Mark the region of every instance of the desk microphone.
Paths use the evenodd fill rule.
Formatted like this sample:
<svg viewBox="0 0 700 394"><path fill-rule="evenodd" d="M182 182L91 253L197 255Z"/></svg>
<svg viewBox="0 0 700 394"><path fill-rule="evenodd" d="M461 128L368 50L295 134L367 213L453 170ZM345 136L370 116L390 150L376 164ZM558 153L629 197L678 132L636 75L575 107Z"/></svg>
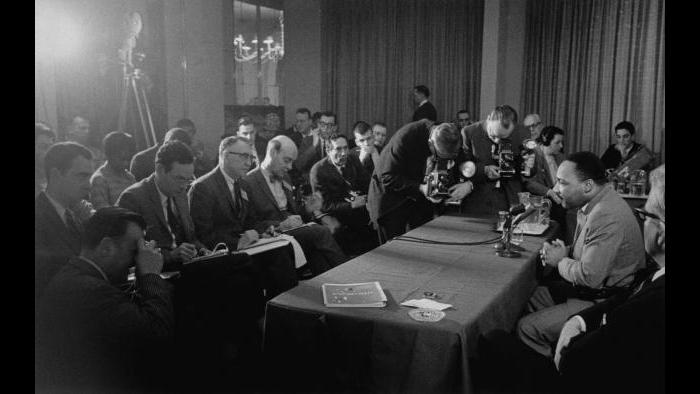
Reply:
<svg viewBox="0 0 700 394"><path fill-rule="evenodd" d="M514 227L526 218L534 213L537 209L533 207L531 207L526 210L520 215L512 222L511 227Z"/></svg>
<svg viewBox="0 0 700 394"><path fill-rule="evenodd" d="M526 209L524 205L523 204L519 204L510 208L509 213L510 215L514 216L522 213L526 211Z"/></svg>

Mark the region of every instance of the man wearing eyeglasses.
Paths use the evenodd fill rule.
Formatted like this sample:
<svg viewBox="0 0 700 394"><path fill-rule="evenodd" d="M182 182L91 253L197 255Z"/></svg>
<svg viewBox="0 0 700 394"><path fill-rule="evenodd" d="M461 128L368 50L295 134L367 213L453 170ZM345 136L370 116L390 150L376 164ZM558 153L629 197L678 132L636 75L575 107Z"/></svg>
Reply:
<svg viewBox="0 0 700 394"><path fill-rule="evenodd" d="M528 114L523 121L523 125L528 132L529 130L529 136L525 137L536 141L539 137L542 130L544 126L538 114Z"/></svg>
<svg viewBox="0 0 700 394"><path fill-rule="evenodd" d="M199 249L205 248L203 244L197 240L190 214L187 198L187 189L194 178L194 155L188 146L180 141L173 140L165 143L157 150L155 161L155 172L148 177L138 182L124 190L117 201L118 206L140 214L146 222L146 239L155 241L163 254L165 271L175 271L196 256Z"/></svg>
<svg viewBox="0 0 700 394"><path fill-rule="evenodd" d="M474 191L464 202L463 212L470 214L489 214L496 215L498 211L507 211L511 205L519 203L517 193L522 191L522 186L520 174L521 160L521 140L519 134L514 132L518 117L517 112L511 107L507 105L502 105L495 108L488 116L486 120L472 124L461 130L465 153L473 157L476 167L476 173L472 179L474 183Z"/></svg>
<svg viewBox="0 0 700 394"><path fill-rule="evenodd" d="M303 139L298 149L298 156L295 161L294 165L301 173L304 179L308 180L311 167L317 162L326 156L325 148L328 140L331 135L337 132L337 115L331 111L327 111L322 113L318 123L318 129L312 130L310 134Z"/></svg>
<svg viewBox="0 0 700 394"><path fill-rule="evenodd" d="M229 136L222 140L219 147L219 163L216 168L194 182L189 192L190 204L196 235L207 247L212 248L219 243L223 243L232 251L242 249L256 242L270 225L259 221L251 204L256 197L245 182L241 181L249 169L254 156L251 142L243 137ZM254 263L262 267L268 297L272 297L297 285L296 272L289 245L252 256Z"/></svg>
<svg viewBox="0 0 700 394"><path fill-rule="evenodd" d="M530 299L527 308L529 313L518 322L517 333L520 340L545 357L553 357L555 344L564 324L570 316L606 298L626 290L634 278L634 274L645 265L644 245L639 225L628 205L608 184L603 164L597 156L590 152L579 152L568 156L558 168L555 192L559 194L564 208L578 208L577 224L572 245L566 245L560 239L544 243L541 252L541 259L546 268L552 267L554 278L537 287Z"/></svg>

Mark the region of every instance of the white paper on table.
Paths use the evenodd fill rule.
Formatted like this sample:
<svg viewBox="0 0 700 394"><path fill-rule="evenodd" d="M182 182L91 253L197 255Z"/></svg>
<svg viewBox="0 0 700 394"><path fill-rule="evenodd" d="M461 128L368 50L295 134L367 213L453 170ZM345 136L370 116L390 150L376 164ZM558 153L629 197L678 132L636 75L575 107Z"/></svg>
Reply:
<svg viewBox="0 0 700 394"><path fill-rule="evenodd" d="M414 299L403 302L401 305L406 306L426 309L441 310L439 311L449 308L453 306L450 304L446 304L442 303L432 300L423 298L418 300Z"/></svg>

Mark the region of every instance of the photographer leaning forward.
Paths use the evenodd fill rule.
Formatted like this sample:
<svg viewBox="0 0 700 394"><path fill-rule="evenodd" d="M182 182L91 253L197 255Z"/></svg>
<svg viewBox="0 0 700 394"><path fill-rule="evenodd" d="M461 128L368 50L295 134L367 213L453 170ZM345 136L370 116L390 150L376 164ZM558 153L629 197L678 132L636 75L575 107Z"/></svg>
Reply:
<svg viewBox="0 0 700 394"><path fill-rule="evenodd" d="M445 200L461 200L473 190L471 181L456 183L447 189L448 195L441 199L427 198L428 189L424 183L428 159L453 160L454 164L449 170L455 182L461 181L459 170L460 166L467 158L461 148L462 140L455 125L448 123L433 126L433 121L422 119L405 125L397 131L381 152L378 164L374 170L370 184L367 205L371 219L377 230L382 243L406 232L406 227L415 228L432 219L434 211L433 204Z"/></svg>
<svg viewBox="0 0 700 394"><path fill-rule="evenodd" d="M521 153L522 141L519 133L513 133L518 120L517 112L511 107L506 104L495 108L488 116L486 120L464 127L461 131L465 152L476 165L476 172L473 178L475 185L475 190L463 203L463 213L470 214L490 214L495 215L501 210L507 211L511 205L519 203L517 193L522 191L522 186L520 173L522 164Z"/></svg>

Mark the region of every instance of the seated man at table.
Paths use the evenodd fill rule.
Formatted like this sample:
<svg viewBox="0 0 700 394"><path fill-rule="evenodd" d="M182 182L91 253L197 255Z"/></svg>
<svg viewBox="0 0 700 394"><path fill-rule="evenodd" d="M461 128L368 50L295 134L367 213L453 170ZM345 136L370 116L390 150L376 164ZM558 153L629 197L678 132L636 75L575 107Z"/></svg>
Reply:
<svg viewBox="0 0 700 394"><path fill-rule="evenodd" d="M426 198L427 186L424 182L428 159L452 160L456 163L453 167L454 178L459 178L458 167L466 158L461 148L462 141L457 127L450 123L435 125L430 120L422 119L405 125L397 131L382 150L378 165L373 173L369 189L367 205L370 217L378 232L382 243L406 232L406 227L415 228L433 219L434 211L433 202L440 202ZM460 200L469 194L473 188L471 181L463 181L449 187L450 200Z"/></svg>
<svg viewBox="0 0 700 394"><path fill-rule="evenodd" d="M277 231L288 231L301 245L307 258L312 274L317 275L346 261L346 257L333 237L330 230L325 226L314 223L301 227L305 223L309 223L313 218L311 212L315 211L321 217L320 207L306 206L302 208L298 207L292 193L290 181L288 174L297 155L296 146L292 140L285 136L277 136L269 141L265 158L259 167L245 175L244 182L250 190L251 209L255 212L256 217L267 225L275 226Z"/></svg>
<svg viewBox="0 0 700 394"><path fill-rule="evenodd" d="M194 155L188 146L181 142L172 140L165 143L158 149L155 160L155 172L148 177L129 187L120 195L117 205L140 214L147 222L146 239L155 241L163 253L166 271L174 271L179 269L197 255L198 250L204 248L203 244L196 239L194 228L190 215L187 197L187 189L194 176Z"/></svg>
<svg viewBox="0 0 700 394"><path fill-rule="evenodd" d="M504 331L489 332L480 343L480 352L482 356L484 385L496 392L577 392L585 393L600 392L621 393L664 392L665 378L665 166L661 166L650 173L651 190L644 210L640 212L644 217L644 247L652 264L635 277L635 283L629 289L579 312L569 318L560 333L553 360L534 351Z"/></svg>
<svg viewBox="0 0 700 394"><path fill-rule="evenodd" d="M357 156L348 153L348 147L347 138L341 134L334 134L329 138L330 145L327 150L327 157L316 163L312 168L310 174L311 184L314 192L318 192L323 196L322 212L331 215L339 220L343 227L339 232L335 234L336 239L346 253L353 255L362 254L377 246L376 235L370 226L369 216L366 207L366 196L369 184L369 176ZM368 124L366 135L372 135Z"/></svg>
<svg viewBox="0 0 700 394"><path fill-rule="evenodd" d="M228 136L221 141L219 149L219 163L214 169L193 183L188 193L191 215L194 226L196 238L211 250L219 243L223 243L232 251L247 247L259 239L269 224L258 221L251 204L253 194L241 179L249 169L253 158L252 146L249 140L236 136ZM295 286L298 282L290 246L280 247L253 256L253 263L262 268L268 299Z"/></svg>
<svg viewBox="0 0 700 394"><path fill-rule="evenodd" d="M517 112L511 107L507 105L502 105L495 108L488 116L486 120L469 125L461 130L464 145L464 149L476 166L476 171L473 178L474 186L474 191L464 202L463 212L471 214L488 214L494 216L500 211L507 211L513 205L519 203L517 192L522 192L522 187L520 170L521 166L521 135L515 131L518 118Z"/></svg>
<svg viewBox="0 0 700 394"><path fill-rule="evenodd" d="M637 169L650 170L653 166L653 156L644 145L635 141L635 126L630 122L626 121L622 121L615 126L614 133L617 143L609 146L601 157L602 162L607 170L614 170L618 168L624 163L631 159L634 155L644 150L648 153L648 161L644 164L640 165Z"/></svg>
<svg viewBox="0 0 700 394"><path fill-rule="evenodd" d="M632 281L635 273L645 265L644 246L639 225L628 205L608 184L603 165L596 155L590 152L579 152L568 156L558 168L555 190L560 196L565 208L578 208L577 226L572 246L558 239L551 243L545 242L541 252L543 264L555 268L560 277L536 288L528 304L528 314L519 321L517 331L518 337L526 344L539 353L547 357L553 357L555 344L561 330L568 317L620 291L625 291Z"/></svg>
<svg viewBox="0 0 700 394"><path fill-rule="evenodd" d="M42 389L95 392L118 388L122 390L142 389L165 369L167 358L164 351L174 336L173 287L159 276L163 265L162 257L154 244L144 241L145 222L139 215L122 208L108 207L97 211L86 223L84 240L79 256L74 257L56 275L50 283L37 313L35 373L38 386ZM123 290L130 267L134 266L137 279L134 294Z"/></svg>

